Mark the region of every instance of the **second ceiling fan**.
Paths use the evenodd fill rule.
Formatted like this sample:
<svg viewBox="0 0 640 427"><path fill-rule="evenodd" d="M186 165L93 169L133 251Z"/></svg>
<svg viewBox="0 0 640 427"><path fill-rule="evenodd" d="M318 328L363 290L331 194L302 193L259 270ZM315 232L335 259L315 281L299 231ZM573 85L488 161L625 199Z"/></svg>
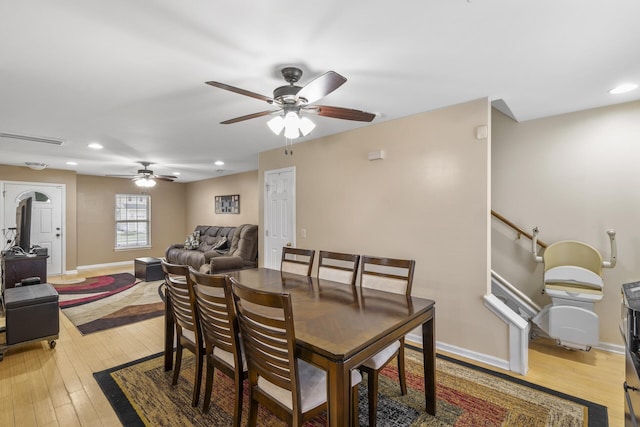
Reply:
<svg viewBox="0 0 640 427"><path fill-rule="evenodd" d="M272 98L260 94L215 81L206 82L206 84L243 95L265 101L277 108L246 115L223 121L221 124L230 124L269 115L275 116L267 123L274 133L279 134L284 129L286 138L291 139L297 138L301 135L305 136L316 126L306 117L301 117L301 113L309 113L327 117L354 121L371 122L376 116L375 114L358 110L346 108L312 104L329 94L345 83L347 79L334 71L329 71L316 78L304 86L296 86L302 75L302 70L296 67L286 67L281 70L284 79L290 84L274 89Z"/></svg>

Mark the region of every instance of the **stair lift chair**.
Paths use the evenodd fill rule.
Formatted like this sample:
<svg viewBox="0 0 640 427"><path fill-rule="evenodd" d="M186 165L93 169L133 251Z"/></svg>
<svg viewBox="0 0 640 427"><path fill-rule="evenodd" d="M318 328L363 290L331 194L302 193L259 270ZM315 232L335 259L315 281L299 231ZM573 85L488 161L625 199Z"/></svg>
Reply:
<svg viewBox="0 0 640 427"><path fill-rule="evenodd" d="M544 263L544 291L551 299L551 303L543 308L531 321L562 347L587 351L599 343L599 319L594 310L594 304L602 300L604 286L602 268L612 268L616 265L617 253L614 230L607 230L611 247L610 261L603 261L599 252L594 248L584 243L576 241L559 241L548 246L541 257L537 253L537 235L539 231L537 227L533 229L532 250L535 260L540 263Z"/></svg>

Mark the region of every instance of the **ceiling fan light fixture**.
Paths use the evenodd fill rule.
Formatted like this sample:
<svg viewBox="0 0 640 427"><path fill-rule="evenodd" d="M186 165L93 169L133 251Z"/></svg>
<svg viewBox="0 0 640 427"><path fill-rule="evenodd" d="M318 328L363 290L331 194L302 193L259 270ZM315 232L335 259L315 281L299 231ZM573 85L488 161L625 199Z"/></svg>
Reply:
<svg viewBox="0 0 640 427"><path fill-rule="evenodd" d="M302 117L299 122L299 129L303 136L307 136L315 127L316 125L310 119L306 117Z"/></svg>
<svg viewBox="0 0 640 427"><path fill-rule="evenodd" d="M155 186L156 185L156 181L152 179L148 178L141 178L137 180L136 179L135 184L139 187L146 188L150 188Z"/></svg>
<svg viewBox="0 0 640 427"><path fill-rule="evenodd" d="M282 131L285 125L285 121L283 117L279 115L278 115L270 119L267 123L268 127L275 133L273 134L279 135Z"/></svg>

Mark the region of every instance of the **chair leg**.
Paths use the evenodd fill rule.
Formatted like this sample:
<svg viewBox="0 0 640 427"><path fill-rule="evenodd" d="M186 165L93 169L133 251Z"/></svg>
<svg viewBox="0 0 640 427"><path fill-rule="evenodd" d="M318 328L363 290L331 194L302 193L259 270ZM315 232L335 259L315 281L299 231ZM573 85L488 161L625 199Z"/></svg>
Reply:
<svg viewBox="0 0 640 427"><path fill-rule="evenodd" d="M243 402L243 379L240 373L236 372L235 379L235 389L236 393L235 397L234 414L234 427L240 427L241 425L242 412Z"/></svg>
<svg viewBox="0 0 640 427"><path fill-rule="evenodd" d="M194 383L193 397L192 402L192 406L195 407L198 405L201 386L202 378L203 359L202 354L204 352L196 350L196 369Z"/></svg>
<svg viewBox="0 0 640 427"><path fill-rule="evenodd" d="M251 388L249 392L250 407L249 412L248 427L256 427L257 423L258 401L253 398Z"/></svg>
<svg viewBox="0 0 640 427"><path fill-rule="evenodd" d="M404 346L404 342L402 342L398 354L398 373L402 396L407 394L406 378L405 371L405 359Z"/></svg>
<svg viewBox="0 0 640 427"><path fill-rule="evenodd" d="M208 414L210 403L215 369L211 363L207 362L206 370L205 393L203 407L203 412Z"/></svg>
<svg viewBox="0 0 640 427"><path fill-rule="evenodd" d="M369 427L375 427L377 419L377 410L378 388L378 370L369 370L368 373L368 389L369 411Z"/></svg>
<svg viewBox="0 0 640 427"><path fill-rule="evenodd" d="M178 342L176 348L175 362L174 367L174 372L172 381L172 385L176 385L179 377L181 367L182 357L182 350L183 350L182 346L178 340Z"/></svg>
<svg viewBox="0 0 640 427"><path fill-rule="evenodd" d="M352 427L359 427L359 402L358 385L352 386L351 400L351 404L350 419Z"/></svg>

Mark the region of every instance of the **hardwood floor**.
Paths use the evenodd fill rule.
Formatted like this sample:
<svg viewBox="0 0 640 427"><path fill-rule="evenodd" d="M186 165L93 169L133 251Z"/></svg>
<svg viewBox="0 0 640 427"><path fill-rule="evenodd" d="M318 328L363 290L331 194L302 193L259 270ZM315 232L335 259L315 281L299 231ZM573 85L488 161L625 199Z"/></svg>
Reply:
<svg viewBox="0 0 640 427"><path fill-rule="evenodd" d="M120 422L92 376L96 372L152 354L163 351L163 317L84 336L64 316L60 315L60 337L54 350L50 350L45 341L11 349L0 364L0 426L121 426ZM624 356L595 350L584 352L564 350L545 340L537 340L532 343L529 354L529 373L524 377L516 374L506 373L546 387L607 406L610 427L624 426L624 407L622 386L624 379ZM134 270L130 268L84 270L81 275L85 277ZM4 334L0 334L0 343L4 340ZM55 280L71 278L67 276Z"/></svg>

